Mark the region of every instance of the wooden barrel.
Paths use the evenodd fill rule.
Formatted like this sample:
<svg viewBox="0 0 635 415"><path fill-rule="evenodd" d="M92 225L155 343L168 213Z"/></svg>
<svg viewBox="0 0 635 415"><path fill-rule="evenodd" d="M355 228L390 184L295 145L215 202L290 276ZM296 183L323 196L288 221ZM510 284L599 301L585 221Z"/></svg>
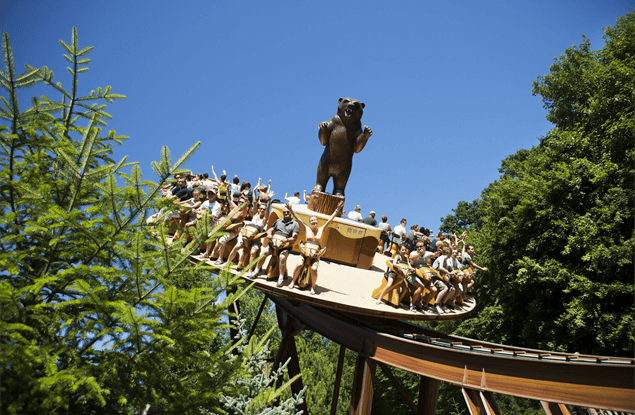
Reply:
<svg viewBox="0 0 635 415"><path fill-rule="evenodd" d="M340 202L345 200L345 197L341 195L333 195L313 190L311 193L308 205L309 210L327 215L331 215L337 208L337 207Z"/></svg>

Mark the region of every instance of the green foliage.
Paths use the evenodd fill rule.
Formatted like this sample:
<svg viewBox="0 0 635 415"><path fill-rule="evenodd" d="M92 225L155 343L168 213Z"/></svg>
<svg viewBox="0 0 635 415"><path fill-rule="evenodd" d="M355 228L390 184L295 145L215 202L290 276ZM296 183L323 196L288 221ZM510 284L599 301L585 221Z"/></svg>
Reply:
<svg viewBox="0 0 635 415"><path fill-rule="evenodd" d="M69 45L61 41L70 65L71 87L69 91L53 80L53 71L28 67L22 75L17 74L8 34L2 35L3 70L0 74L0 85L9 97L1 96L0 116L6 124L0 127L0 333L2 413L138 413L149 407L163 413L198 412L199 408L223 414L220 398L241 395L246 388L235 380L251 376L251 359L263 353L264 343L254 337L237 358L231 353L233 347L228 338L227 305L245 293L245 288L224 293L238 278L225 271L215 278L207 267L190 265L189 255L206 238L210 220L206 216L192 233L194 240L189 246L182 242L168 245L166 228L162 225L151 231L144 223L149 212L157 208L157 189L197 150L198 142L173 164L167 147L162 150L160 161L152 164L160 182L143 181L140 168L124 158L118 162L111 159L113 145L127 138L112 131L102 133L105 103L124 96L110 93L111 87L99 88L86 96L78 96L78 76L87 70L89 47L80 49L75 28ZM40 81L48 85L62 98L58 102L45 97L32 100L32 107L20 112L17 92ZM271 401L255 395L259 408ZM279 391L266 389L269 398Z"/></svg>
<svg viewBox="0 0 635 415"><path fill-rule="evenodd" d="M339 345L310 330L304 330L295 336L295 340L299 363L302 373L302 383L307 387L305 398L311 413L315 415L330 414L340 349ZM337 413L347 413L351 398L351 390L356 354L350 350L346 350L338 401ZM274 307L268 302L260 317L259 322L254 331L256 335L265 336L267 330L272 330L271 350L277 350L281 336L276 319ZM245 326L251 329L256 315L264 297L263 293L256 291L247 293L241 301L241 315L246 319Z"/></svg>
<svg viewBox="0 0 635 415"><path fill-rule="evenodd" d="M470 203L464 201L460 201L456 209L453 209L453 214L441 219L442 223L440 230L446 233L453 231L458 234L468 230L477 229L481 226L482 222L481 218L482 214L479 208L480 199L479 201L478 199Z"/></svg>
<svg viewBox="0 0 635 415"><path fill-rule="evenodd" d="M400 413L412 413L410 409L390 380L384 373L378 364L375 373L376 377L374 387L372 412L376 414ZM391 373L399 382L404 388L413 401L416 403L419 389L419 379L418 375L393 367L389 367Z"/></svg>
<svg viewBox="0 0 635 415"><path fill-rule="evenodd" d="M479 307L476 317L465 321L456 329L456 333L486 340L542 349L607 355L630 356L633 352L635 326L634 315L633 253L635 246L634 220L633 215L635 150L633 140L635 133L635 14L630 13L619 19L616 26L605 28L605 47L593 52L588 40L565 51L552 65L550 74L538 77L533 86L533 93L541 95L548 113L547 118L556 125L541 141L540 145L529 150L522 150L502 161L501 178L483 191L475 212L467 212L479 225L473 228L468 241L477 247L476 262L489 268L489 273L478 273L475 288ZM465 222L466 203L462 202L453 215L446 218L443 226L452 227Z"/></svg>
<svg viewBox="0 0 635 415"><path fill-rule="evenodd" d="M275 313L275 307L271 301L266 301L264 309L260 316L258 324L254 327L254 335L261 337L265 336L272 327L273 331L270 337L270 350L278 350L282 335L278 325ZM242 297L240 304L240 311L241 317L245 320L244 325L247 331L252 330L257 315L262 303L266 296L262 291L256 290L251 290Z"/></svg>
<svg viewBox="0 0 635 415"><path fill-rule="evenodd" d="M238 346L239 354L234 355L233 359L242 359L247 370L244 374L233 378L229 382L241 392L233 395L225 395L221 396L227 414L244 415L267 415L302 414L295 408L302 402L305 388L296 396L282 397L292 384L300 375L290 379L277 390L273 385L276 379L284 376L287 372L286 367L289 361L280 367L276 373L270 373L268 367L269 350L267 346L269 336L276 326L272 326L268 333L264 336L264 340L258 341L258 336L252 336L247 344ZM244 329L244 320L237 321L237 327L240 332L239 338L245 339L247 335ZM201 414L213 413L202 408ZM277 405L273 404L276 400L280 401Z"/></svg>
<svg viewBox="0 0 635 415"><path fill-rule="evenodd" d="M324 337L312 331L304 331L295 338L304 386L308 386L307 395L307 403L311 413L316 415L325 414L330 414L336 377L340 346ZM337 413L347 413L350 405L351 397L351 386L353 382L356 354L346 349L338 399Z"/></svg>

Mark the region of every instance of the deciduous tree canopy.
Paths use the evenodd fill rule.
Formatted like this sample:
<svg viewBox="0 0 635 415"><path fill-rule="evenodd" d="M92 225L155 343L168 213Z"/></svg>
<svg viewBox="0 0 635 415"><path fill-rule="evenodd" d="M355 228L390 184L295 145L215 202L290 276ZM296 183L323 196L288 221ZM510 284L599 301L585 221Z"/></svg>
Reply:
<svg viewBox="0 0 635 415"><path fill-rule="evenodd" d="M465 216L467 203L462 202L453 214L444 219L444 228L455 229L476 223L468 241L477 245L477 262L489 267L490 272L477 275L476 291L480 309L475 318L465 321L456 331L464 335L515 345L562 351L623 356L632 356L635 326L634 317L633 253L635 246L633 208L634 193L635 79L635 15L630 13L618 20L617 25L605 29L605 46L594 52L587 38L555 59L548 75L539 76L533 85L533 93L542 97L549 119L555 125L535 148L520 151L503 160L500 179L484 190L481 199L471 203L478 208Z"/></svg>

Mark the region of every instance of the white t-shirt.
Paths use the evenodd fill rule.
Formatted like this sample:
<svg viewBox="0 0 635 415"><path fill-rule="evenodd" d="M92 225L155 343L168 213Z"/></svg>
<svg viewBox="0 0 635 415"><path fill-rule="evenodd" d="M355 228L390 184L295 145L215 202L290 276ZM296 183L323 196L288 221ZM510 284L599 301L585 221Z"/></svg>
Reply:
<svg viewBox="0 0 635 415"><path fill-rule="evenodd" d="M300 204L300 198L293 196L291 196L286 199L290 205Z"/></svg>
<svg viewBox="0 0 635 415"><path fill-rule="evenodd" d="M218 187L217 183L211 180L207 179L208 180L203 180L201 183L203 187L205 187L206 190L212 190L217 191L217 187Z"/></svg>
<svg viewBox="0 0 635 415"><path fill-rule="evenodd" d="M216 218L220 216L221 212L221 208L220 204L216 201L214 201L210 206L210 202L211 201L207 200L198 208L202 210L206 209L210 211L211 216Z"/></svg>
<svg viewBox="0 0 635 415"><path fill-rule="evenodd" d="M453 270L453 258L449 258L444 255L440 255L434 262L432 266L435 270L439 270L439 269L442 265L447 271L452 272Z"/></svg>
<svg viewBox="0 0 635 415"><path fill-rule="evenodd" d="M348 213L348 219L350 219L356 221L362 221L363 218L362 217L361 213L358 212L354 210Z"/></svg>
<svg viewBox="0 0 635 415"><path fill-rule="evenodd" d="M397 225L392 232L400 236L399 237L395 237L394 236L393 241L398 244L401 243L406 236L406 231L405 227L400 224L401 225Z"/></svg>

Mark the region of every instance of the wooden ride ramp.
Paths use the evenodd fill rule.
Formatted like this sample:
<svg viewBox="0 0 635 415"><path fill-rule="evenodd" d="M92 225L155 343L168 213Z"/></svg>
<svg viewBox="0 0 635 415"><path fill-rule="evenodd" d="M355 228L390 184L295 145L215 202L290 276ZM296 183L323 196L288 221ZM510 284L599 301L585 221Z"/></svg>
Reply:
<svg viewBox="0 0 635 415"><path fill-rule="evenodd" d="M376 300L372 298L372 292L381 285L386 267L386 256L377 253L374 258L373 267L369 270L361 269L320 259L317 284L315 290L317 295L311 295L308 290L295 289L291 290L288 287L291 282L291 278L286 278L282 288L276 287L277 280L266 280L265 275L261 275L253 280L243 277L246 283L255 282L255 288L267 293L321 307L355 314L361 316L406 320L451 320L465 318L472 313L476 305L474 298L470 297L464 305L455 307L450 313L440 314L434 311L411 311L405 306L398 307L385 303L377 305ZM287 263L288 274L291 276L299 259L298 255L290 254ZM208 265L213 265L213 260L206 260L196 256L191 256L192 262L206 261ZM233 266L228 269L233 274L239 275L239 271ZM266 269L267 261L262 268Z"/></svg>

